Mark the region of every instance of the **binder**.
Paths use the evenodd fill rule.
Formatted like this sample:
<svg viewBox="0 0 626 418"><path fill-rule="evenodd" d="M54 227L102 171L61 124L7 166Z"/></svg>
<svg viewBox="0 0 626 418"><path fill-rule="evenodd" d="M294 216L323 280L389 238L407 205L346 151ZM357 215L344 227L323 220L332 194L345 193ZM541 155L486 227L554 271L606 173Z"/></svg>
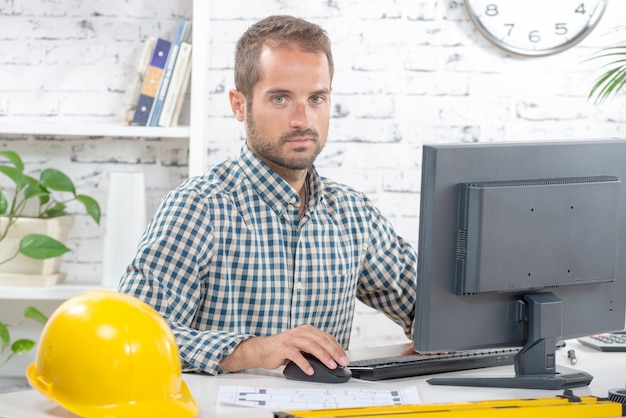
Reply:
<svg viewBox="0 0 626 418"><path fill-rule="evenodd" d="M168 90L166 95L161 114L159 118L158 126L168 127L169 126L177 126L183 100L186 92L190 77L191 69L191 62L192 44L183 41L180 48Z"/></svg>
<svg viewBox="0 0 626 418"><path fill-rule="evenodd" d="M158 91L159 85L163 76L164 69L171 46L171 42L164 39L158 38L152 56L150 63L147 68L140 92L132 122L133 125L147 126L151 110Z"/></svg>

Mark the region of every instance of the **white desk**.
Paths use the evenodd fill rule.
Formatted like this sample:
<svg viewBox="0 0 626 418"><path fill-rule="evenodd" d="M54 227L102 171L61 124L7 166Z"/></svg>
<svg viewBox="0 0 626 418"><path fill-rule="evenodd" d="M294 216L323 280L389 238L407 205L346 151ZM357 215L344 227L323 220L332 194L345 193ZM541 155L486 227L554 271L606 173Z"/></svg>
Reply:
<svg viewBox="0 0 626 418"><path fill-rule="evenodd" d="M286 380L279 369L274 371L257 370L241 373L217 376L193 375L185 374L184 378L200 407L200 417L245 417L249 418L262 417L273 417L273 410L240 407L221 404L217 403L217 394L219 386L247 386L269 388L321 388L327 385ZM424 403L446 403L477 400L523 398L552 397L562 393L562 391L553 391L495 388L484 388L432 386L425 382L430 375L417 378L407 378L373 382L354 379L337 387L346 388L386 389L416 386ZM624 387L626 380L626 353L602 353L585 347L574 341L568 341L566 347L557 351L557 364L589 372L595 377L589 386L573 389L575 395L606 397L610 389ZM75 416L51 402L34 390L28 390L0 395L0 418L37 418L42 417L75 418ZM402 346L391 346L350 352L350 359L358 359L383 355L397 354ZM513 375L513 366L458 372L454 375ZM572 348L576 350L578 362L573 367L567 358L567 350Z"/></svg>

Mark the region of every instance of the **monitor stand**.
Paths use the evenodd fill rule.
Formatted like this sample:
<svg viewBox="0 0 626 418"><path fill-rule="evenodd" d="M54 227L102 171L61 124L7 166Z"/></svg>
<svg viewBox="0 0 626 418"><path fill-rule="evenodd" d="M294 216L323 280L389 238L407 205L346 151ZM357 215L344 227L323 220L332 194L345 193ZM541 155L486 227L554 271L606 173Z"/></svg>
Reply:
<svg viewBox="0 0 626 418"><path fill-rule="evenodd" d="M561 334L561 301L553 292L529 294L524 296L528 321L527 342L516 355L514 360L515 376L471 377L473 376L432 378L426 381L432 385L520 388L557 390L589 385L593 377L585 372L556 366L555 349L557 339Z"/></svg>

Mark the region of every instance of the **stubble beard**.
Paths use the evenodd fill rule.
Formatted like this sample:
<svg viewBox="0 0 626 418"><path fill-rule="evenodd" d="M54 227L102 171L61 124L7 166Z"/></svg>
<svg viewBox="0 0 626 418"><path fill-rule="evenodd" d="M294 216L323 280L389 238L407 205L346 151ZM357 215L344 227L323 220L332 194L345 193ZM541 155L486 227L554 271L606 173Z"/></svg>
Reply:
<svg viewBox="0 0 626 418"><path fill-rule="evenodd" d="M286 133L280 136L278 141L269 140L260 136L254 120L252 109L248 109L246 124L246 128L247 142L252 151L263 160L289 170L305 170L310 168L319 154L321 153L323 146L319 138L319 133L312 129L299 130ZM305 136L314 139L314 149L304 147L295 149L296 155L292 156L285 155L281 150L284 144L291 139Z"/></svg>

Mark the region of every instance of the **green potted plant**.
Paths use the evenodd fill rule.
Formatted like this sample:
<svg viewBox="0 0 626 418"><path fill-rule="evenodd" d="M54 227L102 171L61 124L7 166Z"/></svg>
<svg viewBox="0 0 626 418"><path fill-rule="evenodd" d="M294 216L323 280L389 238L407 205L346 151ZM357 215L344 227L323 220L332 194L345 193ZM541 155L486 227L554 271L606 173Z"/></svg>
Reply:
<svg viewBox="0 0 626 418"><path fill-rule="evenodd" d="M66 212L67 204L74 201L81 203L90 217L99 225L101 212L98 202L90 196L77 193L74 184L68 176L59 170L52 168L43 169L38 178L26 174L22 158L15 151L0 151L0 174L11 181L14 187L6 190L0 189L0 278L4 284L51 284L61 281L64 275L59 272L61 256L71 250L64 243L73 224L74 217Z"/></svg>
<svg viewBox="0 0 626 418"><path fill-rule="evenodd" d="M24 354L32 349L36 343L30 339L18 339L12 342L11 334L9 328L18 326L28 319L38 322L43 325L47 322L47 316L33 306L27 306L24 310L22 317L17 322L13 323L0 322L0 368L9 362L13 357Z"/></svg>

